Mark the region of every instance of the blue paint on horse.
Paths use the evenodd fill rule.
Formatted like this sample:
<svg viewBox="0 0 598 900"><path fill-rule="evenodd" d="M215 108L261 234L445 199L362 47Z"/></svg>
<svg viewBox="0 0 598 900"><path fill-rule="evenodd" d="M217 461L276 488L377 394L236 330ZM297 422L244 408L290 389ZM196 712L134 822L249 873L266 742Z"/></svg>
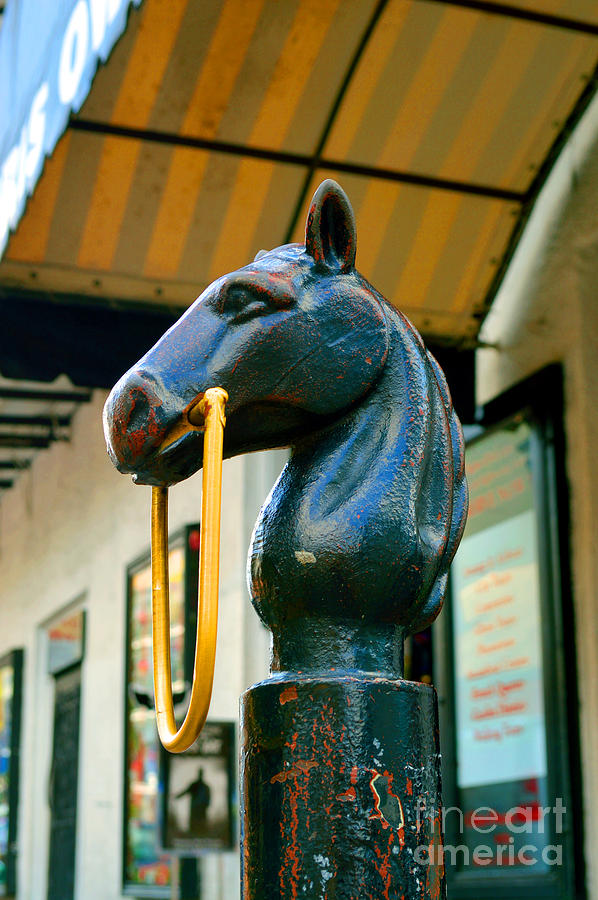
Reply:
<svg viewBox="0 0 598 900"><path fill-rule="evenodd" d="M105 406L105 427L109 453L120 471L133 473L139 483L173 484L202 466L201 434L189 433L162 450L166 436L205 389L218 384L229 392L224 450L227 457L252 450L291 446L291 458L260 513L250 551L249 588L258 613L276 634L307 621L360 626L387 624L405 633L419 630L433 620L441 607L449 566L464 528L467 506L462 437L443 374L410 323L355 270L355 223L348 199L336 182L326 181L316 191L307 220L305 245L287 245L259 255L253 263L214 282L151 350L115 386Z"/></svg>

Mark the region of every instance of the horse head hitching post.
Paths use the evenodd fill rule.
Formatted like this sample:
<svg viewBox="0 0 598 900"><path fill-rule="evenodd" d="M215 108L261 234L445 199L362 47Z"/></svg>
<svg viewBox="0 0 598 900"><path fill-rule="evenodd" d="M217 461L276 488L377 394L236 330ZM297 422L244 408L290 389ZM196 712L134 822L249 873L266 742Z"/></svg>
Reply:
<svg viewBox="0 0 598 900"><path fill-rule="evenodd" d="M105 424L109 453L118 469L153 487L154 599L163 606L166 489L204 466L203 531L218 528L219 459L259 449L289 446L291 457L258 517L249 554L249 589L256 612L272 632L271 676L247 691L241 701L242 897L246 900L294 900L299 897L362 900L443 898L445 891L441 852L440 769L435 689L403 680L403 640L432 622L441 608L449 566L462 534L467 508L462 435L442 373L412 325L355 270L356 236L354 216L346 194L329 179L316 190L307 219L305 245L291 244L258 254L253 263L212 283L164 337L117 383L106 403ZM203 611L210 638L199 624L195 674L202 697L177 736L167 688L156 692L158 720L165 743L177 751L192 742L207 713L213 666L214 617ZM204 534L202 604L211 604L216 587L206 583L217 568L216 538ZM157 682L169 679L168 639L154 670ZM154 653L169 630L167 621L154 637Z"/></svg>

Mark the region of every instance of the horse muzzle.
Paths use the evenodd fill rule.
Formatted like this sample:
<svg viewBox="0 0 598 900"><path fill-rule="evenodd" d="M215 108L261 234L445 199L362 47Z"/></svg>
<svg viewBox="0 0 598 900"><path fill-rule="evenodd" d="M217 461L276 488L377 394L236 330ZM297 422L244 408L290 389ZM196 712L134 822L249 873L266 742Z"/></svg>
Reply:
<svg viewBox="0 0 598 900"><path fill-rule="evenodd" d="M142 484L170 486L188 477L203 466L203 418L198 411L205 392L197 394L185 408L180 409L180 403L170 404L167 396L158 384L138 371L133 370L125 375L111 391L104 408L104 430L108 453L115 467L123 474L131 474L135 483Z"/></svg>

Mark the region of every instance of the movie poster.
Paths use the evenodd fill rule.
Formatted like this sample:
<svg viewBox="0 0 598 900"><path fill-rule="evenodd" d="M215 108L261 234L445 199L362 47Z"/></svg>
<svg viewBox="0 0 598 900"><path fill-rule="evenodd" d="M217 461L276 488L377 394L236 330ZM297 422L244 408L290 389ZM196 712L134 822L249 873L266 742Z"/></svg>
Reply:
<svg viewBox="0 0 598 900"><path fill-rule="evenodd" d="M127 797L125 839L125 884L150 888L165 887L164 897L169 896L170 872L170 855L160 848L159 829L159 745L153 705L152 637L151 632L151 568L149 561L131 574L129 581L129 688L127 696ZM174 693L184 693L185 571L185 546L182 542L169 551L169 563L171 628L171 657Z"/></svg>
<svg viewBox="0 0 598 900"><path fill-rule="evenodd" d="M162 764L164 789L163 808L163 847L182 855L188 855L230 850L234 845L234 780L233 771L236 764L235 741L235 726L233 722L207 721L197 741L185 754L177 755L163 753Z"/></svg>

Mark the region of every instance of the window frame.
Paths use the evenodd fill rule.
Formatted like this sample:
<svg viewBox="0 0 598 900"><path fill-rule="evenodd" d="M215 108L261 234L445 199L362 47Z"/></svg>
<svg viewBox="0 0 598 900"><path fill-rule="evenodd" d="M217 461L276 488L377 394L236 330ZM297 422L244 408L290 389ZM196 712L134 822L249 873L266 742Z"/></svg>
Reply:
<svg viewBox="0 0 598 900"><path fill-rule="evenodd" d="M545 369L515 386L479 410L474 435L467 446L515 421L527 421L532 429L532 466L538 547L547 762L548 802L560 795L566 808L563 833L558 836L563 848L563 865L536 874L506 867L462 870L447 865L447 879L450 896L456 900L510 899L581 900L586 896L583 833L582 798L574 613L570 566L568 490L565 467L565 438L563 424L563 377L561 367L554 365ZM439 700L441 744L443 763L443 799L445 808L459 806L459 792L456 781L457 768L455 674L452 587L450 577L446 608L434 626L434 650ZM447 844L459 843L450 825L445 840Z"/></svg>

